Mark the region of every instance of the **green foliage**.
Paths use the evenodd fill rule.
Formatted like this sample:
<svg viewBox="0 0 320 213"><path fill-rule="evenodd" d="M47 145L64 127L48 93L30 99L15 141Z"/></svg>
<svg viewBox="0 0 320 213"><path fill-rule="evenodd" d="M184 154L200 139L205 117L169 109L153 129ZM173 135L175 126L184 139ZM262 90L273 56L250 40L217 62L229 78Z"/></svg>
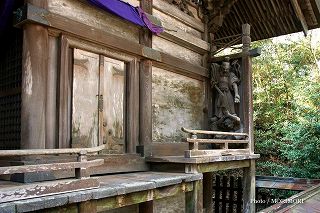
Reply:
<svg viewBox="0 0 320 213"><path fill-rule="evenodd" d="M261 154L261 158L257 165L257 174L293 177L320 178L320 71L320 44L314 45L310 36L294 41L287 41L283 43L276 42L271 39L254 43L254 46L258 46L263 48L261 56L254 59L253 64L254 109L255 134L256 152Z"/></svg>

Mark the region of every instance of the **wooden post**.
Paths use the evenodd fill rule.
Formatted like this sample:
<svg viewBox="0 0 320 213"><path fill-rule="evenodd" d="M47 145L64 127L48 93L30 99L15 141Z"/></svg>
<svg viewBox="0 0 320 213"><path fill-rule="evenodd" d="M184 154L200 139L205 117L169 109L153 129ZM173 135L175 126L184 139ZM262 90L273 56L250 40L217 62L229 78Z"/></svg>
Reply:
<svg viewBox="0 0 320 213"><path fill-rule="evenodd" d="M208 172L203 174L203 205L204 213L212 213L213 211L213 177L213 173L212 172Z"/></svg>
<svg viewBox="0 0 320 213"><path fill-rule="evenodd" d="M140 90L139 94L140 100L140 129L139 127L140 144L143 148L143 156L151 156L151 150L150 150L152 139L152 60L142 60L140 63ZM152 35L150 31L146 29L142 29L140 32L140 44L150 47L152 47ZM153 0L140 0L140 6L146 13L152 14L152 8Z"/></svg>
<svg viewBox="0 0 320 213"><path fill-rule="evenodd" d="M255 197L255 160L250 160L250 167L247 167L243 169L244 176L243 177L243 212L246 213L254 213L255 211L255 201L254 203Z"/></svg>
<svg viewBox="0 0 320 213"><path fill-rule="evenodd" d="M46 28L42 26L33 24L27 24L23 26L23 48L22 59L23 63L22 74L22 86L21 97L22 101L21 114L21 149L45 148L46 132L46 107L47 85L48 57L48 32ZM43 8L47 7L47 0L29 0L27 2Z"/></svg>
<svg viewBox="0 0 320 213"><path fill-rule="evenodd" d="M202 180L198 180L198 181L193 182L193 191L189 192L186 193L185 202L185 212L188 213L203 213L203 184Z"/></svg>
<svg viewBox="0 0 320 213"><path fill-rule="evenodd" d="M127 136L126 145L126 152L129 153L136 153L136 146L139 145L139 72L136 60L133 60L128 64L127 69L127 76L126 85L127 107L126 118L127 116L126 131Z"/></svg>
<svg viewBox="0 0 320 213"><path fill-rule="evenodd" d="M51 149L58 148L57 143L57 108L56 110L57 104L56 106L57 98L56 100L57 94L57 84L58 62L58 39L55 37L50 36L49 38L48 55L48 65L47 86L47 90L46 113L46 133L45 148Z"/></svg>
<svg viewBox="0 0 320 213"><path fill-rule="evenodd" d="M252 84L252 69L251 58L249 54L251 40L250 35L250 25L245 23L242 27L242 33L243 53L242 62L244 77L244 83L243 81L244 89L244 124L245 130L248 134L250 155L254 153L253 127L253 107ZM255 203L253 202L255 198L255 160L250 160L250 166L243 169L244 173L243 182L243 212L248 213L255 212Z"/></svg>
<svg viewBox="0 0 320 213"><path fill-rule="evenodd" d="M242 48L243 55L242 59L243 73L243 79L242 79L244 89L243 90L243 99L244 131L248 133L248 137L250 144L250 153L254 153L253 132L253 106L252 85L252 69L251 58L249 55L250 45L251 41L250 34L250 26L249 24L246 24L242 25L242 30L243 38L242 36L243 50Z"/></svg>
<svg viewBox="0 0 320 213"><path fill-rule="evenodd" d="M147 201L139 204L139 213L153 213L154 211L153 200L149 201Z"/></svg>

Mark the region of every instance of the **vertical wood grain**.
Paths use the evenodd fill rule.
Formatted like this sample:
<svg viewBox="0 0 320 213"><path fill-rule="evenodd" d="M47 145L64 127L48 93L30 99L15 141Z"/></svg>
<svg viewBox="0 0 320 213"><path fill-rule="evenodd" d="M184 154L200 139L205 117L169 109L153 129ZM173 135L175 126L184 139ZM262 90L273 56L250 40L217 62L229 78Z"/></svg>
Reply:
<svg viewBox="0 0 320 213"><path fill-rule="evenodd" d="M140 143L143 147L143 155L147 156L151 155L150 147L152 140L152 60L141 60L140 63L140 93L139 91L140 97L140 118L139 120L140 126L139 130L140 134ZM140 39L140 44L144 45L148 47L152 47L152 35L150 31L145 28L140 30L139 41ZM153 0L140 0L140 6L146 13L152 14L152 8Z"/></svg>

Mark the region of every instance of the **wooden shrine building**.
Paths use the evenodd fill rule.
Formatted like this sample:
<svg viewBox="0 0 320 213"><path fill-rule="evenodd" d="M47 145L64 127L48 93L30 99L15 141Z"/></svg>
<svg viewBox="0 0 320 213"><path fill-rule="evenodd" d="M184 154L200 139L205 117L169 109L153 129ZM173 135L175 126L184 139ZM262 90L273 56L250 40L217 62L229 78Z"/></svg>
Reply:
<svg viewBox="0 0 320 213"><path fill-rule="evenodd" d="M212 201L213 174L218 170L243 169L243 212L255 212L255 160L260 156L254 152L251 59L260 54L260 49L250 49L250 42L258 40L303 31L319 27L320 21L320 0L128 0L128 4L117 0L1 0L0 5L1 35L0 70L0 212L141 212L213 212ZM148 28L137 25L119 16L125 15L121 9L139 6L144 11L133 9ZM237 44L240 52L227 56L216 56L221 50ZM105 8L111 7L111 2L121 5L119 14ZM149 30L152 26L164 32L154 34Z"/></svg>

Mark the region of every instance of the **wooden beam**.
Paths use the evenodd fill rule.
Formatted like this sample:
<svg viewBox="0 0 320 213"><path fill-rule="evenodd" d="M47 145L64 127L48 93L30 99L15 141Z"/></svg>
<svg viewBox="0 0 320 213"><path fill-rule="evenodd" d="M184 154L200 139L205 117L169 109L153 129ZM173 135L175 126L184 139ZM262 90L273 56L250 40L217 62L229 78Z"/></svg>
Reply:
<svg viewBox="0 0 320 213"><path fill-rule="evenodd" d="M250 165L250 160L242 160L240 161L235 161L217 162L210 163L196 164L198 165L192 164L186 164L186 170L185 168L186 173L197 173L195 172L201 173L212 172L224 170L235 169L247 167L251 166Z"/></svg>
<svg viewBox="0 0 320 213"><path fill-rule="evenodd" d="M22 166L18 166L0 167L0 175L14 174L17 173L25 173L38 172L47 171L64 170L78 168L83 168L99 166L104 164L104 160L102 159L95 159L97 160L78 162L57 163L47 164L27 165Z"/></svg>
<svg viewBox="0 0 320 213"><path fill-rule="evenodd" d="M95 153L105 149L106 145L101 145L101 146L89 148L75 148L55 149L37 149L17 150L0 150L0 157L19 156L38 155L47 155L66 154L78 154L82 152L93 153Z"/></svg>
<svg viewBox="0 0 320 213"><path fill-rule="evenodd" d="M256 212L255 209L255 202L251 202L254 200L255 200L255 160L250 160L250 164L249 167L245 167L243 170L243 212L246 213L252 213Z"/></svg>
<svg viewBox="0 0 320 213"><path fill-rule="evenodd" d="M183 183L171 186L169 186L158 188L151 190L147 190L126 194L97 200L97 211L99 212L122 207L141 203L153 200L155 200L159 199L176 195L182 193L192 192L194 189L193 181L189 183Z"/></svg>
<svg viewBox="0 0 320 213"><path fill-rule="evenodd" d="M223 61L225 58L227 56L231 59L238 59L242 57L243 55L243 53L241 52L239 53L237 53L229 55L221 56L217 57L212 57L214 58L209 59L209 64L211 61L211 63ZM256 48L249 50L249 56L252 57L256 57L261 55L262 48L258 47L259 48Z"/></svg>
<svg viewBox="0 0 320 213"><path fill-rule="evenodd" d="M203 157L214 156L219 156L236 155L240 155L249 154L249 149L214 149L209 150L186 150L184 153L184 157L187 158Z"/></svg>
<svg viewBox="0 0 320 213"><path fill-rule="evenodd" d="M304 35L307 36L308 28L308 27L307 23L300 6L298 2L298 0L290 0L291 4L293 7L295 14L300 22L301 25L303 29Z"/></svg>
<svg viewBox="0 0 320 213"><path fill-rule="evenodd" d="M193 28L201 32L204 32L204 23L182 12L181 11L181 10L162 0L154 0L154 5L153 3L154 8L174 18L178 20L184 24Z"/></svg>
<svg viewBox="0 0 320 213"><path fill-rule="evenodd" d="M317 26L320 27L320 0L310 0L313 10L314 13L317 21L318 22Z"/></svg>

